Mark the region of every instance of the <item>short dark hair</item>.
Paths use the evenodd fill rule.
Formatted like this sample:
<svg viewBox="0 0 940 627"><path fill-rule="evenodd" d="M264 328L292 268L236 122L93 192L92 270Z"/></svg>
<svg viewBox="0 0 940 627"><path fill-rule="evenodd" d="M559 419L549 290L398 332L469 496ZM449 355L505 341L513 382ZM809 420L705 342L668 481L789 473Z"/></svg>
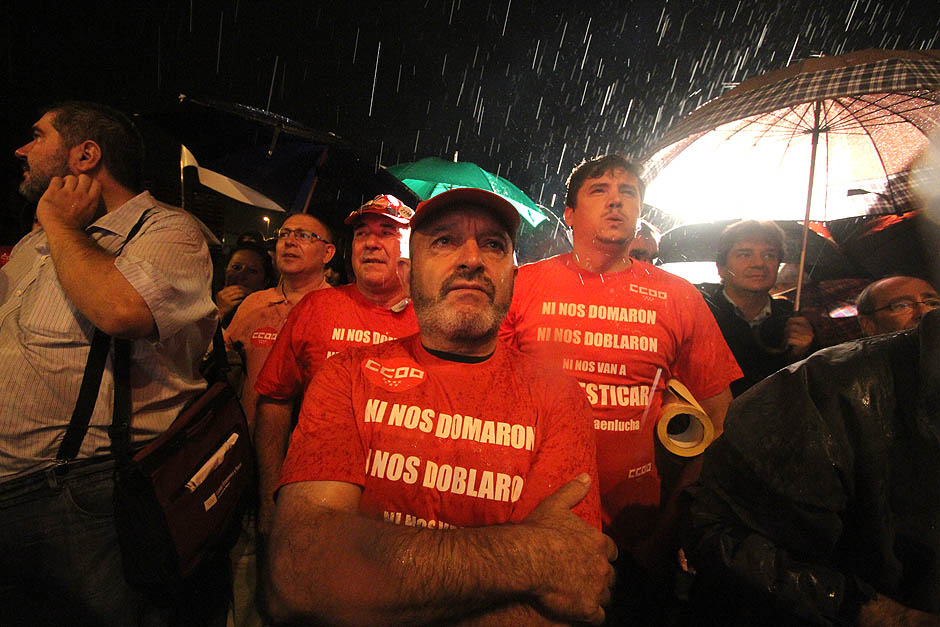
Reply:
<svg viewBox="0 0 940 627"><path fill-rule="evenodd" d="M722 231L717 246L716 261L719 266L727 266L728 254L736 242L748 238L755 238L765 240L777 248L780 261L782 262L786 251L784 231L774 221L742 220L729 225Z"/></svg>
<svg viewBox="0 0 940 627"><path fill-rule="evenodd" d="M641 203L645 192L645 184L643 180L641 167L620 154L614 153L584 161L573 169L566 182L567 189L566 198L566 206L574 210L578 192L587 179L600 177L606 173L618 169L622 169L634 175L638 181Z"/></svg>
<svg viewBox="0 0 940 627"><path fill-rule="evenodd" d="M135 192L140 191L144 156L144 144L141 134L128 116L112 107L92 102L72 100L54 104L46 109L43 113L52 113L52 125L62 137L66 148L71 148L86 140L92 140L100 146L102 155L101 161L112 177L121 185Z"/></svg>

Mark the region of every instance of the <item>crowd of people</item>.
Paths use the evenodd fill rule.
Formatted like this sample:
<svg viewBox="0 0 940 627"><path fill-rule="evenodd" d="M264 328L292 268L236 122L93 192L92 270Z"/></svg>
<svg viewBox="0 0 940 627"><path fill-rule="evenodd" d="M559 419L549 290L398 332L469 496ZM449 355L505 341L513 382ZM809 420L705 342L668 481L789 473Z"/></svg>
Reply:
<svg viewBox="0 0 940 627"><path fill-rule="evenodd" d="M411 207L387 193L349 209L345 237L313 214L291 214L277 230L273 252L261 242L238 242L226 266L224 285L213 296L210 251L195 219L141 191L142 142L129 117L104 105L69 101L44 111L16 156L24 163L20 193L36 204L37 229L19 241L0 273L0 622L13 625L177 625L374 624L546 625L580 623L621 625L940 624L940 317L940 296L926 277L892 276L875 281L858 296L858 322L867 337L824 349L810 320L772 292L784 254L784 237L773 222L744 221L727 227L714 253L721 284L696 286L654 265L660 233L640 218L645 183L637 166L615 153L587 160L571 171L563 219L571 230L572 252L517 267L513 261L521 217L499 194L468 188L449 190ZM198 368L220 324L230 359L244 368L236 382L258 462L257 499L242 521L237 542L225 544L178 596L157 598L125 581L112 507L115 463L109 444L114 384L110 358L86 436L76 457L61 458L60 444L70 423L94 330L133 340L131 438L139 446L161 433L205 385ZM696 401L717 437L703 455L672 456L661 444L656 424L673 397L673 379ZM345 238L354 281L334 288L327 279L329 264Z"/></svg>

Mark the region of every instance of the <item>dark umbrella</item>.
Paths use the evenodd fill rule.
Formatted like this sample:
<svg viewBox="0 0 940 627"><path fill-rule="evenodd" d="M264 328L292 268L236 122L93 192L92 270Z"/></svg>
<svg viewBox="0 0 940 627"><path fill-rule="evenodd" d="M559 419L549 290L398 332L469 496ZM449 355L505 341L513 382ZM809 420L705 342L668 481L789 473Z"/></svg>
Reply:
<svg viewBox="0 0 940 627"><path fill-rule="evenodd" d="M722 221L681 225L673 228L663 234L659 246L658 260L662 263L693 262L715 262L720 233L733 221ZM814 231L810 230L807 240L806 269L807 274L816 281L859 276L863 272L841 251L836 243ZM785 248L784 263L799 263L803 230L801 223L794 221L776 221L785 233Z"/></svg>
<svg viewBox="0 0 940 627"><path fill-rule="evenodd" d="M352 144L333 134L317 130L283 116L249 106L203 98L191 98L181 95L178 103L168 111L148 117L147 122L189 149L201 166L256 190L279 205L289 213L304 212L315 214L333 228L341 230L344 217L365 200L381 193L391 193L413 207L418 197L391 174L371 163L365 163ZM199 206L186 207L199 216Z"/></svg>

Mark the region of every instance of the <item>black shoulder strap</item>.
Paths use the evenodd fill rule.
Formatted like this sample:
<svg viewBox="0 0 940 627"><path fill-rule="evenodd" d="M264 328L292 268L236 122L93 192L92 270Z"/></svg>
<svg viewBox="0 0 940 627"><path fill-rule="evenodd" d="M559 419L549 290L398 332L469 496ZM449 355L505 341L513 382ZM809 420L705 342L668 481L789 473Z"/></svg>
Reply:
<svg viewBox="0 0 940 627"><path fill-rule="evenodd" d="M86 366L77 400L66 432L55 459L62 461L71 460L78 454L89 424L96 402L111 341L111 337L96 328L92 341ZM143 212L122 243L116 254L120 255L124 247L139 231L143 225L149 210ZM129 366L130 340L116 340L114 344L126 343L126 367L123 377L128 380L127 398L129 402ZM117 384L118 372L117 354L114 361L115 380Z"/></svg>

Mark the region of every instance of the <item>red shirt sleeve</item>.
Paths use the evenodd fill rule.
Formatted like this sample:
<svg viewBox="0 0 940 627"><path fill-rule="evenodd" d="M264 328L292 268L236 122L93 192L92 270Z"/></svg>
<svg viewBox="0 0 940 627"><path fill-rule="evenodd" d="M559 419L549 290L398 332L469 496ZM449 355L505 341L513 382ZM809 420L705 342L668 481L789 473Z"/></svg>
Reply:
<svg viewBox="0 0 940 627"><path fill-rule="evenodd" d="M299 344L302 327L297 327L297 321L306 309L303 300L292 309L278 335L277 339L260 372L255 384L256 391L261 395L276 399L285 400L299 395L302 390L302 376L300 362Z"/></svg>
<svg viewBox="0 0 940 627"><path fill-rule="evenodd" d="M345 354L327 361L305 391L298 424L293 433L281 473L279 487L289 483L304 481L342 481L363 486L365 479L365 462L366 454L355 418L351 396L351 374L355 365Z"/></svg>

